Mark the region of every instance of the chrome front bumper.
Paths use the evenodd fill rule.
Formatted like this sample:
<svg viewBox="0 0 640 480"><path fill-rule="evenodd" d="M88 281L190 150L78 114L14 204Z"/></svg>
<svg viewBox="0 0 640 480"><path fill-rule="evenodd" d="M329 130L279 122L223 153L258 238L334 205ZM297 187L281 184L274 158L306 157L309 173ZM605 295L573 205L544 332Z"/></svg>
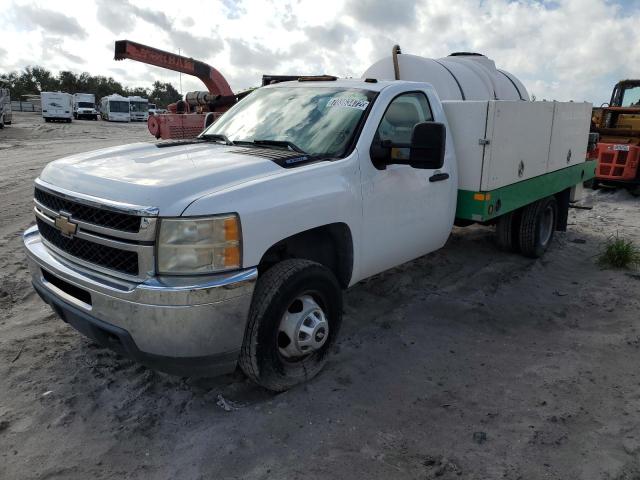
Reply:
<svg viewBox="0 0 640 480"><path fill-rule="evenodd" d="M52 253L43 243L37 228L33 226L24 233L23 240L34 287L40 295L62 318L84 334L109 347L157 369L182 374L215 374L233 370L242 343L257 273L256 268L207 277L155 277L139 283L114 278L74 264Z"/></svg>

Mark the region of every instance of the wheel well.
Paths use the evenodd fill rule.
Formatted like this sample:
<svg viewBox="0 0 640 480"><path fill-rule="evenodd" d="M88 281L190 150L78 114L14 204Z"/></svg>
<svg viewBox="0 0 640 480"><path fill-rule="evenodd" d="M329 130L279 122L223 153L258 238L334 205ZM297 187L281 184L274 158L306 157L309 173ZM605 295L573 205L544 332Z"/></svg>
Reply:
<svg viewBox="0 0 640 480"><path fill-rule="evenodd" d="M558 215L556 227L556 231L563 231L563 232L567 230L568 218L570 195L571 188L569 188L555 194L558 209L557 213Z"/></svg>
<svg viewBox="0 0 640 480"><path fill-rule="evenodd" d="M342 288L347 288L351 279L353 264L353 246L351 233L349 227L343 223L334 223L304 231L282 240L270 247L263 256L258 266L259 274L262 274L274 265L283 260L291 258L300 258L317 262L329 268L335 275Z"/></svg>

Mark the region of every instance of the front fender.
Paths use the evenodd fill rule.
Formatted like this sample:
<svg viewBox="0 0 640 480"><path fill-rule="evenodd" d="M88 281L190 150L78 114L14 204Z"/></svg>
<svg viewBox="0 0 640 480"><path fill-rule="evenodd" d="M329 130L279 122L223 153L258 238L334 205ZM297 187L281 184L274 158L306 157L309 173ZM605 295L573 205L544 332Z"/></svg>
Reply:
<svg viewBox="0 0 640 480"><path fill-rule="evenodd" d="M326 161L290 169L282 169L282 173L254 180L201 197L186 209L182 216L193 216L236 213L240 216L243 243L242 262L244 268L256 266L269 248L280 241L301 232L332 223L344 223L350 228L353 240L354 252L353 278L357 278L362 212L362 200L357 149L351 155L342 160Z"/></svg>

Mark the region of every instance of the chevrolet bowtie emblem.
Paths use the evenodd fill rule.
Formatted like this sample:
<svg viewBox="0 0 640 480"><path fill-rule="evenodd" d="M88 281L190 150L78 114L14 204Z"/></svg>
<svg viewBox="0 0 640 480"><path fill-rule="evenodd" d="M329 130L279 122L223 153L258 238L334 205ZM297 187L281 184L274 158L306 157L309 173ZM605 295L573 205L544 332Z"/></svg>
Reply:
<svg viewBox="0 0 640 480"><path fill-rule="evenodd" d="M72 237L76 233L77 229L77 224L70 221L70 217L62 214L55 218L55 225L61 232L64 236L68 237Z"/></svg>

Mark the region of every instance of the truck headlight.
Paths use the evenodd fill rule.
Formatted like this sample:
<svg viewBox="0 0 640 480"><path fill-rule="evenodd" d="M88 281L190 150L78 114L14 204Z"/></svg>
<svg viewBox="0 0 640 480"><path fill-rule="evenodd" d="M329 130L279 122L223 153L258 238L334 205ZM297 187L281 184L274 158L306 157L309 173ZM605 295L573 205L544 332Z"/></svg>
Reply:
<svg viewBox="0 0 640 480"><path fill-rule="evenodd" d="M240 223L237 215L232 214L207 218L186 218L164 219L160 220L160 228L157 245L157 255L158 273L165 274L184 275L210 273L241 268L241 250Z"/></svg>

